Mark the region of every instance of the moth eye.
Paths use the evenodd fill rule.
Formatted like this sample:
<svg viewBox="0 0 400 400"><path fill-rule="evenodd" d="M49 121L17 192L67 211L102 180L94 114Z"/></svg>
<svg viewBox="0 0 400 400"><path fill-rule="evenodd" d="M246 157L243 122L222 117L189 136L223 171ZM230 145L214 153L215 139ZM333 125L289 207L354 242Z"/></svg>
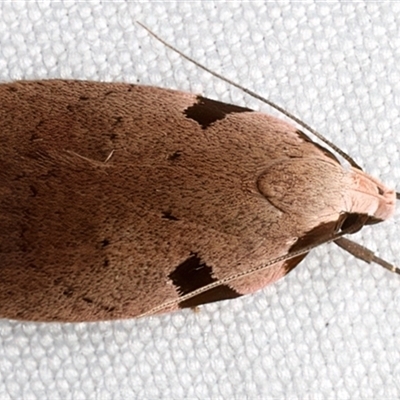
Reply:
<svg viewBox="0 0 400 400"><path fill-rule="evenodd" d="M377 186L377 190L379 195L383 195L384 193L383 189L379 186Z"/></svg>

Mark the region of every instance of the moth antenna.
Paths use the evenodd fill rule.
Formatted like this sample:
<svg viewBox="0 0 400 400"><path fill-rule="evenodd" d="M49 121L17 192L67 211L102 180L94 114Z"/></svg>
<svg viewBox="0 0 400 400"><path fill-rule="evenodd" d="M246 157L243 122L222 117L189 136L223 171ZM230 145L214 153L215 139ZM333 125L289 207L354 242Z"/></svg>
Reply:
<svg viewBox="0 0 400 400"><path fill-rule="evenodd" d="M259 95L255 92L247 88L242 86L218 73L211 70L188 56L164 40L139 21L135 21L152 36L168 48L174 51L182 57L195 65L205 71L227 83L241 90L245 93L258 100L270 106L289 118L301 126L330 147L353 167L360 170L363 170L352 158L317 131L294 115L273 102Z"/></svg>
<svg viewBox="0 0 400 400"><path fill-rule="evenodd" d="M388 270L397 274L400 274L400 268L397 267L376 256L372 251L365 247L344 237L340 237L340 238L334 241L334 243L357 258L370 264L373 262L379 265Z"/></svg>

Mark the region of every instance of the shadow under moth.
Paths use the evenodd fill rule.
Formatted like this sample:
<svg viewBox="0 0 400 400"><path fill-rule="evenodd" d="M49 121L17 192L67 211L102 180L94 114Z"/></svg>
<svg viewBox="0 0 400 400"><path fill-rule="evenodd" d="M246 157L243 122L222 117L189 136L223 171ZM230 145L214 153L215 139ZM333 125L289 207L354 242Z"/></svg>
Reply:
<svg viewBox="0 0 400 400"><path fill-rule="evenodd" d="M357 165L343 166L332 152L313 141L295 126L263 113L183 92L133 84L59 80L8 82L0 85L0 318L37 321L95 321L137 317L249 294L284 276L298 264L313 247L331 240L367 261L374 261L396 272L395 267L376 257L368 250L342 237L367 225L385 220L394 213L396 193L362 171Z"/></svg>

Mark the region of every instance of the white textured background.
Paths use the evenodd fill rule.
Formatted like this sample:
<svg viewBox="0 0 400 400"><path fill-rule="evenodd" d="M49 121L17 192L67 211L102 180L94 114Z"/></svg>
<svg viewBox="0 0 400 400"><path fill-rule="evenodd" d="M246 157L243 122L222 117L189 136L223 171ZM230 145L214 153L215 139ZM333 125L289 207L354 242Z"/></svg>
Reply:
<svg viewBox="0 0 400 400"><path fill-rule="evenodd" d="M0 320L0 399L243 399L247 398L280 399L398 399L400 395L400 278L376 266L361 263L331 244L316 250L285 279L250 297L202 307L200 314L186 311L167 316L109 323L83 324L35 324ZM400 190L400 115L400 5L393 2L245 2L77 2L1 1L0 6L0 80L63 78L137 82L197 92L213 98L268 111L265 107L189 64L151 38L135 21L140 20L177 47L213 69L268 97L314 126L355 158L367 171ZM399 213L396 219L361 231L356 238L390 261L400 263Z"/></svg>

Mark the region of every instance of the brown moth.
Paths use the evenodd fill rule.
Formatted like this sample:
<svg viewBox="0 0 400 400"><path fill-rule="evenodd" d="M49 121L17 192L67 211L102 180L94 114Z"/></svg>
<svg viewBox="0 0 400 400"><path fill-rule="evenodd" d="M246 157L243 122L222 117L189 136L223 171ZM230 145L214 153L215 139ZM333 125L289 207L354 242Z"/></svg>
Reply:
<svg viewBox="0 0 400 400"><path fill-rule="evenodd" d="M0 317L36 321L93 321L127 318L232 298L251 293L284 276L304 258L309 246L338 237L341 232L358 230L363 225L385 220L394 213L396 193L355 167L344 168L330 151L315 143L295 127L274 117L245 108L178 91L130 84L58 80L14 82L0 85Z"/></svg>
<svg viewBox="0 0 400 400"><path fill-rule="evenodd" d="M396 193L362 171L354 161L308 126L289 114L293 120L327 143L352 164L351 168L343 167L331 152L313 141L295 127L274 117L245 108L178 91L130 84L59 80L0 83L0 317L36 321L95 321L135 317L232 298L251 293L284 276L300 262L313 247L331 240L366 262L374 261L395 272L400 271L363 247L342 237L346 233L355 232L365 225L385 220L394 213ZM238 86L195 62L178 51L185 58L233 85ZM242 87L246 92L282 111L279 107ZM167 46L172 47L150 32Z"/></svg>

